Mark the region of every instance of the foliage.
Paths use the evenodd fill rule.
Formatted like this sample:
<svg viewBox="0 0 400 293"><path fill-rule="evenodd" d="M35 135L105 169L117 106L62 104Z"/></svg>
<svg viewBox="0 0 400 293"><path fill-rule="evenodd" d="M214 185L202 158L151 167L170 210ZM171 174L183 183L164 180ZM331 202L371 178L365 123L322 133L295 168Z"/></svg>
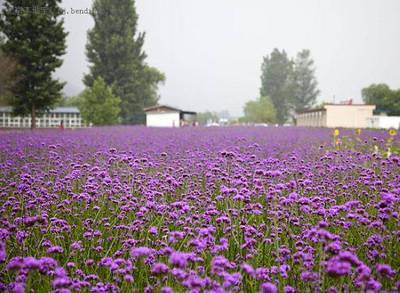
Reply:
<svg viewBox="0 0 400 293"><path fill-rule="evenodd" d="M316 99L319 94L318 85L315 75L314 62L311 57L310 51L305 49L299 52L294 60L289 59L285 51L281 51L275 48L270 55L265 56L262 65L261 85L260 92L261 96L269 96L276 110L277 122L282 124L286 122L293 113L297 111L301 111L309 109L316 103Z"/></svg>
<svg viewBox="0 0 400 293"><path fill-rule="evenodd" d="M217 113L216 112L206 111L207 112L203 112L197 113L197 120L200 125L205 125L210 121L214 122L218 122L219 118Z"/></svg>
<svg viewBox="0 0 400 293"><path fill-rule="evenodd" d="M62 98L57 104L57 106L64 107L79 107L81 102L82 102L82 95L78 95L76 96L66 97L62 97Z"/></svg>
<svg viewBox="0 0 400 293"><path fill-rule="evenodd" d="M107 85L104 80L99 77L94 82L92 87L85 90L79 100L78 104L83 120L87 123L91 123L94 125L110 125L118 123L118 119L120 111L120 98L114 95L111 89Z"/></svg>
<svg viewBox="0 0 400 293"><path fill-rule="evenodd" d="M244 120L245 122L260 123L275 123L277 119L277 114L273 104L269 97L261 97L254 101L249 101L245 104L244 111L245 115Z"/></svg>
<svg viewBox="0 0 400 293"><path fill-rule="evenodd" d="M400 116L400 89L394 90L390 89L389 85L383 84L373 84L368 87L362 89L362 95L363 101L367 104L371 104L376 105L376 113L385 113L391 116Z"/></svg>
<svg viewBox="0 0 400 293"><path fill-rule="evenodd" d="M165 76L155 68L149 66L145 63L146 55L143 49L145 34L137 32L137 26L138 16L136 12L134 0L120 0L117 6L113 0L94 0L92 14L94 21L94 28L88 32L87 55L90 65L90 73L84 77L84 82L86 86L91 87L95 79L99 77L103 78L107 85L113 88L114 93L121 98L121 117L123 123L143 123L145 118L143 108L149 106L155 105L158 100L157 91L158 83L165 81Z"/></svg>
<svg viewBox="0 0 400 293"><path fill-rule="evenodd" d="M291 89L289 78L291 74L293 65L291 61L284 50L280 51L275 48L271 54L263 58L261 81L260 96L269 96L276 110L277 121L282 124L286 122L289 116Z"/></svg>
<svg viewBox="0 0 400 293"><path fill-rule="evenodd" d="M37 113L42 113L50 108L61 98L61 94L64 84L52 77L53 72L63 63L61 57L65 52L65 42L66 34L63 27L62 11L60 7L61 0L36 0L32 1L6 0L0 16L0 29L7 39L2 47L3 52L18 63L16 74L19 78L14 86L13 94L9 100L15 115L26 115L31 114L32 118L32 128L35 128L35 118ZM43 10L39 12L34 10L39 8Z"/></svg>
<svg viewBox="0 0 400 293"><path fill-rule="evenodd" d="M0 36L0 105L4 105L8 104L7 99L12 93L13 88L15 85L18 78L16 74L18 64L14 59L8 56L1 50L1 46L3 45L3 40Z"/></svg>
<svg viewBox="0 0 400 293"><path fill-rule="evenodd" d="M290 101L291 107L295 112L299 112L310 109L316 102L316 99L319 94L318 85L315 76L314 62L311 57L309 50L305 49L298 53L296 58L293 64L293 69L290 76L290 80L291 92L292 96Z"/></svg>

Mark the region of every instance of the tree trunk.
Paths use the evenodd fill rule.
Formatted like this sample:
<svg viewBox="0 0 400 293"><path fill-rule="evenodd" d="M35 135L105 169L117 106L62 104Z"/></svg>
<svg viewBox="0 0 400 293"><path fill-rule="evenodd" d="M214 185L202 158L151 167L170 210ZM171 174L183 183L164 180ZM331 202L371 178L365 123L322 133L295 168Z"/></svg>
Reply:
<svg viewBox="0 0 400 293"><path fill-rule="evenodd" d="M36 127L36 114L35 107L36 106L32 105L31 112L31 130L35 129Z"/></svg>

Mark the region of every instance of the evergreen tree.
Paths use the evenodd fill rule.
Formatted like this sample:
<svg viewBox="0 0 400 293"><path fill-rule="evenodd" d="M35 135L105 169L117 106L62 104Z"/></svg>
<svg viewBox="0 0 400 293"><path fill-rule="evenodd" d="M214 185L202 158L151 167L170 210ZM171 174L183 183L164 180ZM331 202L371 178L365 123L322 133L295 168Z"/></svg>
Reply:
<svg viewBox="0 0 400 293"><path fill-rule="evenodd" d="M17 64L15 60L14 60L8 56L1 50L1 46L3 45L3 39L0 34L0 106L3 106L8 104L7 100L12 93L13 88L16 82L18 77L16 75Z"/></svg>
<svg viewBox="0 0 400 293"><path fill-rule="evenodd" d="M61 94L64 84L52 77L53 72L62 65L62 59L60 58L65 52L65 42L66 34L63 27L63 19L60 17L63 13L60 7L61 0L34 0L30 1L10 0L6 0L0 15L0 29L6 38L2 49L5 54L16 61L18 65L16 72L18 79L14 87L12 96L9 101L13 109L14 114L24 116L30 114L32 118L31 128L36 128L36 115L48 110L61 98Z"/></svg>
<svg viewBox="0 0 400 293"><path fill-rule="evenodd" d="M143 123L145 116L143 108L149 106L156 104L158 100L157 91L157 86L159 82L164 81L164 75L160 73L157 69L150 67L145 63L146 55L143 49L145 34L137 32L137 26L138 16L136 12L134 0L121 0L117 3L112 0L95 0L93 4L92 14L95 24L93 29L88 32L87 56L90 63L90 73L84 77L84 82L86 86L91 87L95 79L102 77L108 86L112 87L114 93L121 98L121 117L123 123Z"/></svg>
<svg viewBox="0 0 400 293"><path fill-rule="evenodd" d="M309 109L315 104L317 96L319 95L318 84L315 77L315 71L313 67L314 63L310 55L310 50L303 50L298 53L293 65L293 69L290 80L291 92L292 96L291 103L291 108L297 112Z"/></svg>
<svg viewBox="0 0 400 293"><path fill-rule="evenodd" d="M290 93L289 78L292 68L292 62L288 58L286 53L283 49L282 52L275 48L271 54L263 58L261 81L260 96L269 96L276 110L277 120L280 123L285 123L288 118Z"/></svg>
<svg viewBox="0 0 400 293"><path fill-rule="evenodd" d="M77 102L79 108L82 116L83 120L88 123L92 123L94 125L110 125L118 123L118 116L120 112L120 98L114 95L112 91L106 84L103 79L99 77L94 82L92 87L85 90Z"/></svg>

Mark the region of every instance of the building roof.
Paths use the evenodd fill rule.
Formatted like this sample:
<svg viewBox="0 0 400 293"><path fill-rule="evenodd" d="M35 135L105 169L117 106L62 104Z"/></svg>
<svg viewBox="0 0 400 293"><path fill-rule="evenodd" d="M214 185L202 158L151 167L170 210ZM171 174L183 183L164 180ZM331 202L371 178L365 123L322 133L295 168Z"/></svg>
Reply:
<svg viewBox="0 0 400 293"><path fill-rule="evenodd" d="M344 106L349 107L353 106L362 107L376 107L376 105L364 104L339 104L327 103L322 107L312 109L304 110L305 111L296 112L296 114L310 113L315 112L326 111L325 105L326 106Z"/></svg>
<svg viewBox="0 0 400 293"><path fill-rule="evenodd" d="M327 103L323 105L328 106L359 106L357 107L363 106L374 107L377 105L367 104L353 104L355 103L351 104L339 104Z"/></svg>
<svg viewBox="0 0 400 293"><path fill-rule="evenodd" d="M57 107L55 108L50 110L49 112L52 113L68 113L79 114L80 112L78 108L76 107ZM4 107L0 107L0 112L12 113L12 107L10 106L2 106Z"/></svg>
<svg viewBox="0 0 400 293"><path fill-rule="evenodd" d="M157 105L149 107L148 107L143 110L147 113L157 113L174 112L178 112L184 114L196 115L197 114L196 112L186 111L173 107L166 105Z"/></svg>
<svg viewBox="0 0 400 293"><path fill-rule="evenodd" d="M52 110L50 110L50 113L74 113L79 114L80 112L80 110L76 107L57 107Z"/></svg>
<svg viewBox="0 0 400 293"><path fill-rule="evenodd" d="M297 114L310 113L315 112L326 111L326 109L324 108L313 108L315 109L310 109L297 112L295 113Z"/></svg>

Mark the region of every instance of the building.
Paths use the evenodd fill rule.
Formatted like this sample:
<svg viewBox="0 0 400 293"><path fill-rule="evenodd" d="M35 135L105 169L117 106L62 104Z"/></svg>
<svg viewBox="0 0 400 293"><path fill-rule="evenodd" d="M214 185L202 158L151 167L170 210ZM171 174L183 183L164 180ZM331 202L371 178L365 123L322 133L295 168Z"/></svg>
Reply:
<svg viewBox="0 0 400 293"><path fill-rule="evenodd" d="M164 105L155 105L157 106L149 107L144 109L146 114L146 125L149 127L178 127L192 125L196 125L196 116L197 116L196 112L185 111L172 107Z"/></svg>
<svg viewBox="0 0 400 293"><path fill-rule="evenodd" d="M370 125L368 121L373 117L373 112L376 107L375 105L355 104L325 104L323 107L296 113L295 117L297 126L316 127L327 127L362 128L366 128Z"/></svg>
<svg viewBox="0 0 400 293"><path fill-rule="evenodd" d="M382 116L373 116L369 118L368 119L368 127L371 128L391 129L390 128L400 129L400 116L384 116L380 115Z"/></svg>
<svg viewBox="0 0 400 293"><path fill-rule="evenodd" d="M36 126L39 128L55 128L60 127L62 121L64 128L78 128L85 127L81 117L79 109L75 107L57 107L42 115L41 115L36 118ZM24 117L16 116L12 116L12 107L0 107L0 128L29 128L31 125L31 119L30 115Z"/></svg>

